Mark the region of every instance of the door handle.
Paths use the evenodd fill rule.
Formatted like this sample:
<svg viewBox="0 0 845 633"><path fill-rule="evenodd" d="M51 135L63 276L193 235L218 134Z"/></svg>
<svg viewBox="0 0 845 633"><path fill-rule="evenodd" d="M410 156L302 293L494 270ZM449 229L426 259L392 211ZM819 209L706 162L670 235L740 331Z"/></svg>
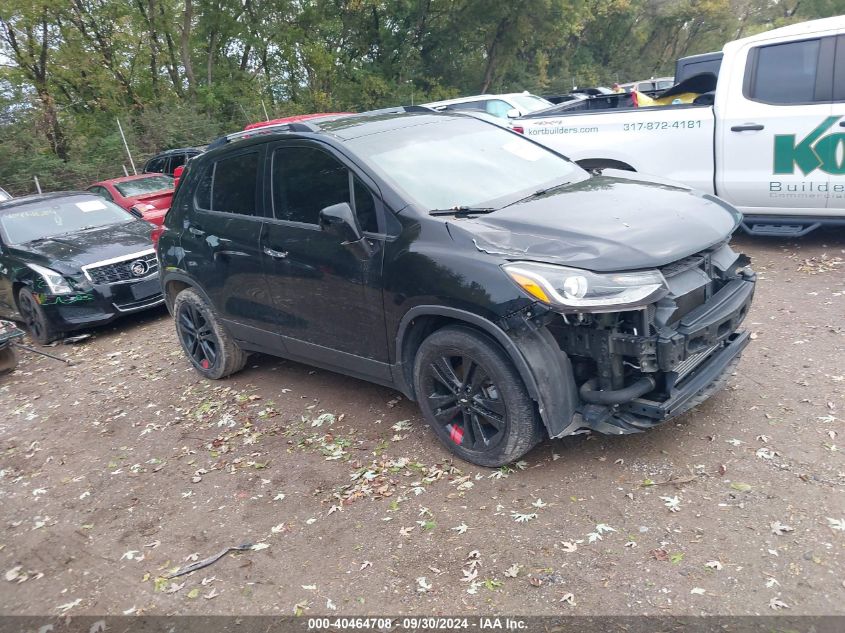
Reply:
<svg viewBox="0 0 845 633"><path fill-rule="evenodd" d="M189 226L188 231L194 235L201 236L207 234L202 229L194 226Z"/></svg>
<svg viewBox="0 0 845 633"><path fill-rule="evenodd" d="M845 120L843 120L839 122L839 126L841 127L845 127Z"/></svg>
<svg viewBox="0 0 845 633"><path fill-rule="evenodd" d="M288 252L286 250L285 252L277 251L268 247L264 247L263 252L267 255L276 259L283 259L288 256Z"/></svg>
<svg viewBox="0 0 845 633"><path fill-rule="evenodd" d="M764 129L764 125L760 124L747 124L743 125L737 125L731 127L731 131L735 132L750 131L759 131Z"/></svg>

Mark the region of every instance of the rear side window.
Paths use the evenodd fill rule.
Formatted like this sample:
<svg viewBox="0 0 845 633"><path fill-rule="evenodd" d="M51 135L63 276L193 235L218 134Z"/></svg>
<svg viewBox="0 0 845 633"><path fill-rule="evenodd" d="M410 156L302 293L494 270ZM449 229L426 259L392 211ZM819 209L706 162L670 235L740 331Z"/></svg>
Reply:
<svg viewBox="0 0 845 633"><path fill-rule="evenodd" d="M195 194L195 203L198 208L242 215L258 215L257 194L257 181L259 157L256 151L219 160L208 166L197 187Z"/></svg>
<svg viewBox="0 0 845 633"><path fill-rule="evenodd" d="M168 173L172 175L176 168L185 164L186 160L186 154L177 154L170 157L170 162L168 168Z"/></svg>
<svg viewBox="0 0 845 633"><path fill-rule="evenodd" d="M821 43L819 39L814 39L760 47L752 52L750 71L750 80L746 84L744 92L746 97L761 102L780 105L809 103L817 100L816 95L817 73Z"/></svg>
<svg viewBox="0 0 845 633"><path fill-rule="evenodd" d="M145 167L144 171L147 173L164 173L166 158L162 157L157 157L150 160Z"/></svg>
<svg viewBox="0 0 845 633"><path fill-rule="evenodd" d="M278 149L274 152L272 171L274 215L277 219L314 225L318 224L320 209L346 201L356 212L361 230L369 232L378 232L377 216L374 196L366 186L350 173L346 166L324 151L308 147L287 147Z"/></svg>

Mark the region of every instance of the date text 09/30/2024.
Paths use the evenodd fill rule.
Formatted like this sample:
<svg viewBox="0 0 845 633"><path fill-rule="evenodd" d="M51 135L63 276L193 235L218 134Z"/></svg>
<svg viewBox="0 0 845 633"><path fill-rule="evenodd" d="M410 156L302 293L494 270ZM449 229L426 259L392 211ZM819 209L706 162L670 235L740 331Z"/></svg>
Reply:
<svg viewBox="0 0 845 633"><path fill-rule="evenodd" d="M471 618L459 617L413 617L393 618L353 617L351 618L309 618L307 625L308 630L365 630L369 629L382 631L395 629L400 630L466 630L470 629L485 630L508 630L513 631L527 629L527 623L523 620L516 618L484 617Z"/></svg>

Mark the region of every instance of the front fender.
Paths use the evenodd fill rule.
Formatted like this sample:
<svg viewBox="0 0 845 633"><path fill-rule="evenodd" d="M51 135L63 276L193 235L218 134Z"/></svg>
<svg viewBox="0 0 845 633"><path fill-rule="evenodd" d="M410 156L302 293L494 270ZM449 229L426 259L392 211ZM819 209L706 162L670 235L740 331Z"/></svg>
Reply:
<svg viewBox="0 0 845 633"><path fill-rule="evenodd" d="M511 317L507 331L498 325L476 314L455 308L432 305L423 305L411 309L402 317L395 340L397 362L393 367L393 379L398 388L411 399L416 399L407 372L407 365L402 361L405 339L414 320L424 316L445 317L477 327L500 344L516 367L530 395L537 403L539 412L550 437L555 438L570 434L577 429L578 423L575 419L575 408L579 401L570 360L557 344L550 332L543 326L539 326L525 317Z"/></svg>

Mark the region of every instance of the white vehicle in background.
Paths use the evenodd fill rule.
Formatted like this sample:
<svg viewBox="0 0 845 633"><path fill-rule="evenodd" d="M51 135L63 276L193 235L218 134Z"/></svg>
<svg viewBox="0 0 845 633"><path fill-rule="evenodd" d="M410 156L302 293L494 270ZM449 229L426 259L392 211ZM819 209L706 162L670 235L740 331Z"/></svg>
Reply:
<svg viewBox="0 0 845 633"><path fill-rule="evenodd" d="M661 77L620 84L620 87L627 92L631 92L635 90L641 92L653 92L665 90L671 87L675 84L675 77Z"/></svg>
<svg viewBox="0 0 845 633"><path fill-rule="evenodd" d="M744 229L751 234L800 236L824 224L845 224L845 15L791 25L726 44L715 90L694 103L636 108L617 108L528 115L514 122L514 129L592 169L615 168L658 175L719 196L745 213Z"/></svg>
<svg viewBox="0 0 845 633"><path fill-rule="evenodd" d="M450 111L459 110L484 112L501 119L515 118L552 107L553 103L526 91L521 93L514 93L495 95L486 94L421 104L436 111Z"/></svg>

